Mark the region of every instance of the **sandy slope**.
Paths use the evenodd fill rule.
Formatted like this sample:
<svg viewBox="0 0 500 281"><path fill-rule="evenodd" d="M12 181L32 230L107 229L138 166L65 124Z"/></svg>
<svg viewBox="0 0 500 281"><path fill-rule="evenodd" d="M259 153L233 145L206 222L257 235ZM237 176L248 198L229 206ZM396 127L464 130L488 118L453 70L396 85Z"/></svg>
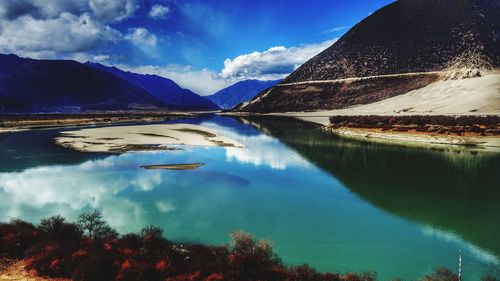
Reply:
<svg viewBox="0 0 500 281"><path fill-rule="evenodd" d="M311 112L304 112L286 113L285 115L297 117L307 120L325 124L329 124L327 116L338 115L410 115L414 114L423 115L500 115L500 73L491 73L482 77L458 80L445 80L433 83L423 88L409 92L405 94L370 104L357 106L345 109Z"/></svg>
<svg viewBox="0 0 500 281"><path fill-rule="evenodd" d="M220 132L202 126L187 124L159 124L156 125L120 126L85 129L67 132L63 132L61 137L54 138L57 144L80 151L87 152L116 152L135 151L158 150L168 150L168 145L221 146L243 147L243 145L229 138L222 136Z"/></svg>

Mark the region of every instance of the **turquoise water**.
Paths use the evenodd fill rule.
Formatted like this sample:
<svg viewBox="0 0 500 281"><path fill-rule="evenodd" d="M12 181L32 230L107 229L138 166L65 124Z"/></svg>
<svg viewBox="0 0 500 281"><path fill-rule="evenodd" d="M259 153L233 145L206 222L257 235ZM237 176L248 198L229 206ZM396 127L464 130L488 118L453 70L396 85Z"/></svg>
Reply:
<svg viewBox="0 0 500 281"><path fill-rule="evenodd" d="M478 280L484 275L500 276L500 154L480 151L410 148L358 142L337 138L321 131L314 125L290 119L277 118L255 119L238 119L227 117L208 117L179 121L199 124L217 129L227 136L245 144L245 148L227 148L183 147L178 151L108 155L79 153L55 146L52 140L62 129L41 130L0 134L0 220L19 218L34 222L43 217L60 214L73 221L83 211L95 208L102 210L107 221L121 232L137 231L148 223L162 226L169 240L218 244L228 243L228 233L241 230L272 240L276 250L286 264L308 263L320 270L338 272L375 270L382 281L401 276L404 280L414 280L431 272L436 266L446 266L457 271L459 249L463 252L464 280ZM144 170L138 167L142 165L205 162L204 166L195 171L170 171Z"/></svg>

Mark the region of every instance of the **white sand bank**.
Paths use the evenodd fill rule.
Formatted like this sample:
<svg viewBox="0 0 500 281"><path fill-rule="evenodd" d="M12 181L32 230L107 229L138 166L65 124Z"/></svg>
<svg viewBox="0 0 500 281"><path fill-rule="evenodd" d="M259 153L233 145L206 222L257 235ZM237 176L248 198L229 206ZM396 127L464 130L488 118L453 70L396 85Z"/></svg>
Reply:
<svg viewBox="0 0 500 281"><path fill-rule="evenodd" d="M366 105L360 105L345 109L308 112L293 112L273 115L283 115L296 117L308 121L319 123L325 125L329 124L328 116L337 115L390 115L394 116L403 115L500 115L500 74L496 73L491 73L482 77L459 80L444 80L433 83L423 88L409 92L405 94Z"/></svg>
<svg viewBox="0 0 500 281"><path fill-rule="evenodd" d="M136 151L159 150L169 150L168 145L218 146L244 147L243 145L233 140L223 136L220 132L202 126L187 124L160 124L156 125L120 126L76 130L76 131L63 132L62 136L55 138L55 142L59 145L80 151L87 152L115 152Z"/></svg>

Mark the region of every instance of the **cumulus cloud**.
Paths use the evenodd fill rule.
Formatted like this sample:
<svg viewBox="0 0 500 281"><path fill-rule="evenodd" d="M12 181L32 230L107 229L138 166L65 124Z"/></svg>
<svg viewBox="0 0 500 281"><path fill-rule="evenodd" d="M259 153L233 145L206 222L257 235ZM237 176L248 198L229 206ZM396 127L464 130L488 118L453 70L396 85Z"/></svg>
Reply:
<svg viewBox="0 0 500 281"><path fill-rule="evenodd" d="M100 21L118 21L132 15L136 9L136 0L48 0L2 0L0 3L0 18L12 20L25 15L29 15L37 19L46 19L59 17L63 13L70 13L76 15L80 15L87 12Z"/></svg>
<svg viewBox="0 0 500 281"><path fill-rule="evenodd" d="M133 14L137 7L136 6L135 0L90 0L89 5L95 16L99 19L105 21L115 21L123 19Z"/></svg>
<svg viewBox="0 0 500 281"><path fill-rule="evenodd" d="M241 55L233 59L225 59L224 66L220 76L226 79L231 78L243 78L247 79L251 78L262 79L278 79L284 77L292 72L305 62L333 44L337 39L324 41L320 43L288 48L281 46L273 47L263 52L254 51L253 53Z"/></svg>
<svg viewBox="0 0 500 281"><path fill-rule="evenodd" d="M158 66L151 65L143 66L133 66L121 64L115 66L121 69L137 73L146 74L152 74L171 79L181 86L201 95L207 95L212 94L235 83L234 80L222 79L219 74L214 71L205 69L196 70L189 66L180 66L176 65Z"/></svg>
<svg viewBox="0 0 500 281"><path fill-rule="evenodd" d="M50 0L2 0L0 3L0 18L12 20L25 15L29 15L37 19L57 18L63 12L78 14L86 9L89 0L74 0L70 1Z"/></svg>
<svg viewBox="0 0 500 281"><path fill-rule="evenodd" d="M148 16L154 19L162 19L166 18L169 12L170 12L170 8L167 6L158 5L154 5L148 14Z"/></svg>
<svg viewBox="0 0 500 281"><path fill-rule="evenodd" d="M35 55L39 54L49 56L56 53L65 53L80 52L88 50L106 41L117 41L120 37L120 33L114 29L95 20L88 14L83 14L79 16L64 12L59 17L51 19L37 19L30 15L25 15L13 20L0 20L1 29L0 32L0 51L6 53L16 53L22 55Z"/></svg>
<svg viewBox="0 0 500 281"><path fill-rule="evenodd" d="M61 58L72 59L93 58L92 52L106 43L115 43L124 39L121 33L109 25L110 22L116 22L133 15L136 8L136 0L1 0L0 5L0 52L7 53L14 53L25 57L55 59ZM146 37L150 44L154 38Z"/></svg>
<svg viewBox="0 0 500 281"><path fill-rule="evenodd" d="M144 74L152 74L168 78L173 80L181 86L201 95L210 95L239 81L248 79L271 80L280 79L285 77L306 61L333 44L336 39L320 43L288 48L280 46L271 48L263 52L254 52L250 54L241 55L233 59L227 59L221 72L205 69L198 70L194 69L190 66L181 66L175 65L159 66L149 65L145 66L115 65L120 68L129 71Z"/></svg>
<svg viewBox="0 0 500 281"><path fill-rule="evenodd" d="M140 46L147 45L151 46L155 46L157 42L157 38L154 34L150 33L147 29L143 28L131 28L125 38L135 44Z"/></svg>

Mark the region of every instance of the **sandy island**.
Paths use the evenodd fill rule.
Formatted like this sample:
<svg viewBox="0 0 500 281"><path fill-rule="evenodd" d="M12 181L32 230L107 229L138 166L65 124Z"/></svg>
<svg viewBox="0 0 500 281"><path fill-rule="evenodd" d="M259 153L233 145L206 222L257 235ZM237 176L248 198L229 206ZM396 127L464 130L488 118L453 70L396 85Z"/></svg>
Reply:
<svg viewBox="0 0 500 281"><path fill-rule="evenodd" d="M199 168L205 164L202 163L192 163L188 164L173 164L153 165L148 165L142 166L140 167L149 170L195 170Z"/></svg>
<svg viewBox="0 0 500 281"><path fill-rule="evenodd" d="M61 146L84 152L119 153L130 151L174 150L169 145L213 146L238 147L244 147L241 143L223 136L220 132L203 126L187 124L158 124L156 125L145 125L108 127L84 129L74 131L62 132L60 137L55 138L55 142Z"/></svg>

